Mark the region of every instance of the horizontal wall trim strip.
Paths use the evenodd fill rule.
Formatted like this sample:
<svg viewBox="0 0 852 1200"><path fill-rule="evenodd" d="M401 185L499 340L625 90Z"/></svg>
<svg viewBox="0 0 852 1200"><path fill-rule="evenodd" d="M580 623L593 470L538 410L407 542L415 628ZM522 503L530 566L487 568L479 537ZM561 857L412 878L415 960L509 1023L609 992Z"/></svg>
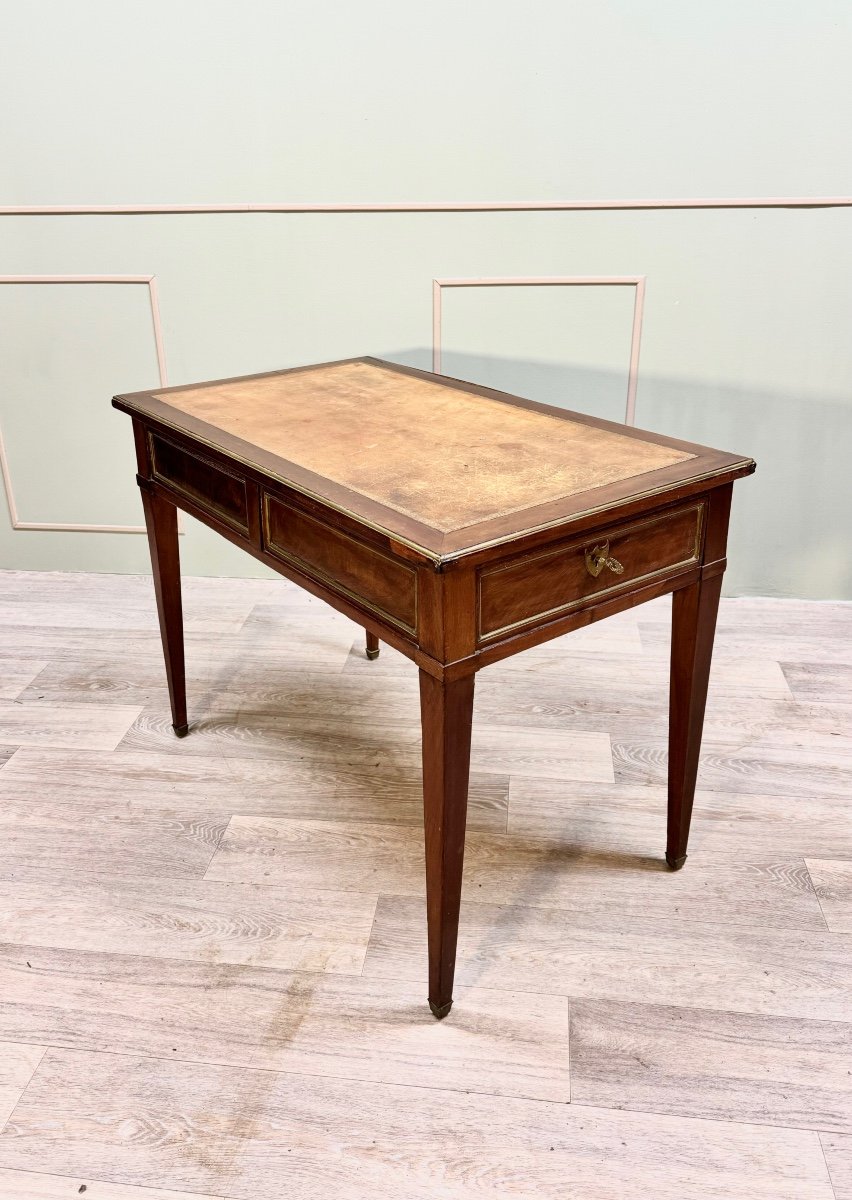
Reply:
<svg viewBox="0 0 852 1200"><path fill-rule="evenodd" d="M100 204L0 206L0 215L18 216L33 215L150 215L220 213L390 213L519 212L619 210L781 208L819 208L852 207L852 196L813 196L806 197L685 198L667 199L548 201L392 202L358 204L348 203L200 203L178 204Z"/></svg>
<svg viewBox="0 0 852 1200"><path fill-rule="evenodd" d="M48 275L22 274L20 275L4 275L0 278L0 282L11 284L36 284L40 283L61 284L81 284L85 283L122 284L132 283L151 284L156 278L152 275L96 275L92 274L64 275Z"/></svg>
<svg viewBox="0 0 852 1200"><path fill-rule="evenodd" d="M537 287L570 285L582 286L611 285L636 285L645 278L640 275L626 275L622 276L552 276L461 278L452 278L434 279L434 284L439 288L494 287L523 286Z"/></svg>

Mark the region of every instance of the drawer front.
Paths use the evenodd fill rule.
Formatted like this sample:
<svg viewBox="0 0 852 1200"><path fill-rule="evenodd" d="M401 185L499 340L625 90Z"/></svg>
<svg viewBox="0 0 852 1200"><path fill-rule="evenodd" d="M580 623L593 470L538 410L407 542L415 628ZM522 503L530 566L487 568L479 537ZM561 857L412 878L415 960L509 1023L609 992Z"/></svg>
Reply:
<svg viewBox="0 0 852 1200"><path fill-rule="evenodd" d="M200 508L247 536L249 529L248 499L245 480L204 458L195 455L154 433L149 438L149 451L153 477L194 502Z"/></svg>
<svg viewBox="0 0 852 1200"><path fill-rule="evenodd" d="M262 512L264 549L272 556L321 581L413 635L417 625L417 575L414 569L380 550L341 531L268 493L264 493Z"/></svg>
<svg viewBox="0 0 852 1200"><path fill-rule="evenodd" d="M479 579L478 639L483 641L502 636L532 622L552 618L622 590L626 590L663 575L673 573L699 561L704 507L703 501L678 510L593 532L589 536L562 545L559 549L540 551L525 558L482 570ZM607 558L615 563L612 567L602 561Z"/></svg>

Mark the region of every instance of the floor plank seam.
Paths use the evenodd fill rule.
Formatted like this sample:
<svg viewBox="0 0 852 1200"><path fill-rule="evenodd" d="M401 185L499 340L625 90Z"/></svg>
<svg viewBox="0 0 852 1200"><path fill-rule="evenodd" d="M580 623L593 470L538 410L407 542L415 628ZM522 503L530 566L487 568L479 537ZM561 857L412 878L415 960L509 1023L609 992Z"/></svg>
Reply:
<svg viewBox="0 0 852 1200"><path fill-rule="evenodd" d="M17 752L22 747L18 746L15 746L11 755L4 761L0 765L0 771L4 770L7 765L14 757Z"/></svg>
<svg viewBox="0 0 852 1200"><path fill-rule="evenodd" d="M819 1133L819 1140L820 1148L825 1165L828 1181L832 1191L833 1197L837 1200L837 1193L832 1176L828 1157L823 1140L823 1134Z"/></svg>
<svg viewBox="0 0 852 1200"><path fill-rule="evenodd" d="M0 1137L2 1137L4 1130L9 1126L13 1119L15 1112L23 1100L39 1069L47 1052L48 1046L43 1043L38 1043L42 1050L35 1067L32 1072L26 1084L18 1097L12 1110L9 1115L0 1127ZM31 1045L33 1044L24 1042L19 1044Z"/></svg>
<svg viewBox="0 0 852 1200"><path fill-rule="evenodd" d="M209 966L215 968L227 968L260 971L273 971L289 974L294 973L336 978L356 979L361 978L361 972L330 971L326 969L313 971L299 967L277 967L240 961L199 959L167 955L142 954L131 951L116 952L82 948L74 945L44 944L38 943L34 945L30 942L25 944L31 949L82 954L100 955L113 953L147 962L177 963L183 965ZM20 949L19 943L0 943L0 948Z"/></svg>
<svg viewBox="0 0 852 1200"><path fill-rule="evenodd" d="M421 983L406 976L364 976L362 972L348 972L282 967L218 961L211 963L201 960L164 956L144 955L122 950L116 957L131 958L147 962L175 963L184 966L207 966L276 974L314 977L319 980L328 979L363 980L379 984L385 978L394 983ZM852 1028L852 1018L813 1017L796 1014L769 1012L755 1008L718 1008L669 1002L663 1005L654 1002L654 1007L665 1007L692 1013L783 1021L790 1020L805 1024L839 1026ZM615 998L609 993L591 993L579 995L564 991L535 989L514 982L508 987L466 982L457 984L460 991L470 988L498 993L509 991L514 994L566 1000L584 1004L626 1004L631 1002ZM112 955L113 952L58 946L33 946L29 943L27 949L45 950L95 956ZM32 1044L4 1033L1 1040L19 1044ZM18 943L0 943L0 949L19 949ZM54 1048L69 1049L74 1047L50 1043ZM143 1057L162 1058L158 1055L139 1055ZM168 1057L161 1061L172 1061Z"/></svg>
<svg viewBox="0 0 852 1200"><path fill-rule="evenodd" d="M775 1122L751 1120L741 1116L724 1117L714 1116L704 1113L675 1113L669 1110L649 1108L632 1105L615 1106L602 1103L589 1103L573 1100L572 1107L576 1109L606 1110L611 1112L640 1113L651 1116L694 1121L711 1121L717 1124L726 1125L734 1124L781 1131L785 1130L811 1135L818 1140L822 1135L835 1136L840 1131L833 1129L820 1129L788 1122L783 1124Z"/></svg>
<svg viewBox="0 0 852 1200"><path fill-rule="evenodd" d="M822 927L765 925L739 921L726 916L725 928L750 931L756 934L773 934L779 936L787 934L818 934L829 942L850 936L841 932ZM540 913L589 915L600 914L600 909L591 905L587 907L580 905L556 907L514 900L505 901L481 900L465 895L463 891L462 903L487 907L522 909L526 911ZM691 931L713 930L719 927L711 918L701 922L687 914L663 914L627 912L617 913L614 908L611 915L658 924L670 928L683 927ZM424 898L423 893L379 892L380 899L410 901ZM347 888L347 894L360 895L373 893ZM282 886L259 882L256 886ZM223 882L211 878L210 883Z"/></svg>
<svg viewBox="0 0 852 1200"><path fill-rule="evenodd" d="M119 951L0 941L0 952L30 952L36 954L40 951L75 954L82 957L128 959L146 962L159 961L215 971L223 969L237 973L254 973L271 976L304 977L313 980L362 980L379 985L385 978L394 983L426 986L424 981L406 976L364 976L362 972L346 972L300 967L280 967L272 965L193 959L171 955L161 956L146 955L127 950ZM653 1007L674 1009L678 1012L763 1019L769 1022L791 1020L808 1025L829 1025L852 1029L852 1010L848 1018L820 1017L772 1013L755 1008L716 1008L703 1005L669 1002L651 1002ZM498 994L513 993L565 1000L569 1004L637 1004L642 1005L642 1001L625 1001L606 993L576 993L569 991L535 989L513 982L509 987L469 982L458 982L459 991L474 988L478 991ZM17 1044L33 1044L25 1038L16 1038L0 1031L0 1040ZM376 919L374 914L370 935L372 939ZM48 1044L37 1040L36 1045Z"/></svg>
<svg viewBox="0 0 852 1200"><path fill-rule="evenodd" d="M364 969L375 929L379 906L379 902L381 898L381 894L377 894L370 930L366 941L363 959L362 958L361 969L357 976L364 979Z"/></svg>
<svg viewBox="0 0 852 1200"><path fill-rule="evenodd" d="M378 1088L409 1090L483 1096L498 1100L509 1099L524 1104L570 1107L595 1112L634 1113L692 1122L712 1122L719 1125L736 1125L775 1130L786 1130L811 1135L818 1141L824 1157L823 1136L837 1136L839 1131L815 1129L811 1126L750 1120L740 1117L717 1117L704 1114L680 1113L629 1105L619 1106L570 1100L562 1101L539 1097L514 1095L508 1098L503 1092L495 1092L480 1088L442 1086L419 1083L389 1081L385 1079L366 1079L362 1076L265 1067L257 1064L226 1064L198 1059L168 1058L135 1052L115 1050L97 1050L48 1044L44 1049L43 1058L48 1048L95 1056L181 1064L190 1067L217 1067L281 1078L303 1078L360 1084L367 1083ZM37 1067L17 1103L19 1103L37 1074Z"/></svg>
<svg viewBox="0 0 852 1200"><path fill-rule="evenodd" d="M361 1075L334 1074L290 1068L286 1069L259 1065L255 1062L237 1063L203 1059L191 1059L147 1053L135 1050L97 1049L50 1042L44 1044L44 1054L49 1050L102 1057L138 1060L149 1062L176 1063L189 1067L209 1067L285 1078L307 1078L335 1082L361 1084L366 1083L379 1088L398 1089L432 1092L450 1092L465 1095L479 1095L499 1100L509 1099L522 1103L567 1106L571 1102L545 1098L490 1091L484 1088L458 1087L448 1084L439 1085L366 1078ZM597 1110L624 1111L604 1105L583 1105ZM27 1085L29 1087L35 1076L35 1071ZM23 1099L23 1092L15 1106ZM705 1118L689 1117L696 1120Z"/></svg>
<svg viewBox="0 0 852 1200"><path fill-rule="evenodd" d="M92 1050L51 1046L44 1049L56 1049L93 1056L170 1063L176 1062L189 1067L228 1068L239 1074L257 1074L279 1078L284 1080L306 1078L329 1082L364 1084L394 1092L402 1089L407 1091L449 1093L481 1096L497 1100L509 1099L516 1104L567 1108L595 1112L638 1114L697 1124L710 1123L721 1126L744 1126L781 1132L786 1131L809 1136L820 1148L830 1180L822 1136L838 1136L837 1130L820 1130L804 1126L756 1121L737 1117L716 1117L704 1114L678 1113L650 1108L627 1106L617 1107L599 1103L585 1103L581 1101L560 1101L547 1098L515 1095L508 1097L503 1093L489 1091L479 1088L465 1088L383 1080L371 1080L364 1077L270 1068L261 1066L211 1063L200 1060L170 1059L113 1050ZM17 1108L37 1073L37 1068L15 1107ZM7 1122L12 1123L14 1109Z"/></svg>
<svg viewBox="0 0 852 1200"><path fill-rule="evenodd" d="M81 1173L70 1175L55 1171L33 1170L25 1168L5 1168L0 1165L0 1171L11 1170L23 1177L44 1177L61 1180L68 1180L85 1185L87 1190L92 1185L114 1186L138 1189L141 1195L150 1192L154 1200L161 1196L164 1191L173 1191L166 1182L163 1186L148 1184L129 1184L113 1179L97 1178L91 1174ZM232 1200L223 1193L215 1194L200 1192L192 1188L181 1187L180 1195L195 1196L202 1200Z"/></svg>
<svg viewBox="0 0 852 1200"><path fill-rule="evenodd" d="M200 876L200 881L206 881L207 874L217 853L219 852L222 842L233 817L233 814L227 822L223 823L219 833L203 871Z"/></svg>
<svg viewBox="0 0 852 1200"><path fill-rule="evenodd" d="M572 1031L572 1002L570 996L567 1000L567 1054L568 1076L568 1102L570 1106L574 1103L573 1094L572 1042L573 1044Z"/></svg>
<svg viewBox="0 0 852 1200"><path fill-rule="evenodd" d="M814 1023L852 1025L852 1016L849 1020L830 1017L809 1017L787 1012L778 1012L759 1009L708 1008L695 1005L682 1005L669 1000L665 1006L681 1010L739 1016L764 1018L768 1020L793 1020ZM476 982L458 982L457 987L475 987L483 989L502 991L509 990L514 993L550 997L573 998L579 1002L628 1003L608 993L591 993L577 996L568 991L532 988L522 983L512 982L507 988L496 988ZM413 982L411 975L393 976L370 975L366 978L379 982L383 978L391 979L396 982ZM842 935L829 935L837 937Z"/></svg>
<svg viewBox="0 0 852 1200"><path fill-rule="evenodd" d="M802 859L814 892L822 917L827 932L831 933L834 932L828 922L819 888L813 878L807 859Z"/></svg>

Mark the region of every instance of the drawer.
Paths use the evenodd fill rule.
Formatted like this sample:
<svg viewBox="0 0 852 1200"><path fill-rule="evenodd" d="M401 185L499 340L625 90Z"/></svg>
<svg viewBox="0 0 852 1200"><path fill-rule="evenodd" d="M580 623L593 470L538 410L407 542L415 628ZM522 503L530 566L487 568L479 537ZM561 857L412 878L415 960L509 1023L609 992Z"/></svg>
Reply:
<svg viewBox="0 0 852 1200"><path fill-rule="evenodd" d="M627 590L669 573L674 574L699 560L703 522L704 502L594 532L583 538L481 571L478 583L478 641L499 637L533 622L552 618L619 591Z"/></svg>
<svg viewBox="0 0 852 1200"><path fill-rule="evenodd" d="M151 433L149 437L149 453L153 477L193 502L201 509L245 535L249 534L249 509L246 482L239 476L204 458L186 450L159 435Z"/></svg>
<svg viewBox="0 0 852 1200"><path fill-rule="evenodd" d="M409 633L414 633L417 625L417 573L411 566L268 493L264 493L262 509L263 548L272 556L323 582L331 589L346 596Z"/></svg>

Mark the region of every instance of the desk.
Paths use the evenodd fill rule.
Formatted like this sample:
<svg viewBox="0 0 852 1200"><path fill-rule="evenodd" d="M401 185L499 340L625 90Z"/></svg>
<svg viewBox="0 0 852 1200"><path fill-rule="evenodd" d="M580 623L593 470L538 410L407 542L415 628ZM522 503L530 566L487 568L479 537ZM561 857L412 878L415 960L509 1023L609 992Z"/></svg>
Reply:
<svg viewBox="0 0 852 1200"><path fill-rule="evenodd" d="M673 592L666 861L675 870L685 862L717 609L722 583L733 481L755 470L752 460L511 396L370 357L259 375L115 397L112 404L132 417L174 730L188 733L176 508L185 511L366 628L368 657L376 657L380 638L413 660L420 672L430 1008L439 1019L451 1009L462 878L475 672L486 665L655 597Z"/></svg>

